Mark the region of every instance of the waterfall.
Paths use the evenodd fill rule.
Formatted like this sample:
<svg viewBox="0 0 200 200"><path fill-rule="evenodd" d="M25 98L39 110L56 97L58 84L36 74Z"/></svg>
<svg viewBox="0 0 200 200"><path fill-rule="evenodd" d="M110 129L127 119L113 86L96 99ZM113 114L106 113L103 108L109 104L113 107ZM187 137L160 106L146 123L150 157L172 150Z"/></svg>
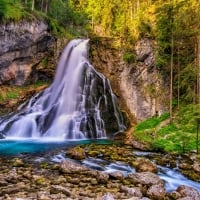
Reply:
<svg viewBox="0 0 200 200"><path fill-rule="evenodd" d="M47 89L31 98L25 107L21 106L18 112L2 118L0 120L0 133L1 137L12 138L41 138L43 137L61 139L76 139L99 138L107 138L125 130L125 126L123 122L123 118L119 110L116 97L113 93L109 82L102 74L97 72L89 62L87 58L88 44L88 40L75 39L77 40L71 40L64 50L59 61L56 74L54 81Z"/></svg>

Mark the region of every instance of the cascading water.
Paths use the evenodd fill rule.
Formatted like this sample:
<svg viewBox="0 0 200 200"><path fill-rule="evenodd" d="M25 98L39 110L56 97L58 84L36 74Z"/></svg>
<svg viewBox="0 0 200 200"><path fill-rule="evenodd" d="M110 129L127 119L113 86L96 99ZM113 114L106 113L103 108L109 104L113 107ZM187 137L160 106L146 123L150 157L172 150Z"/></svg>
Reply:
<svg viewBox="0 0 200 200"><path fill-rule="evenodd" d="M96 71L87 59L87 46L88 40L77 39L70 42L64 50L60 59L55 79L51 86L42 92L33 97L28 103L25 108L20 108L18 113L1 119L0 122L0 135L7 138L11 137L28 138L32 138L49 137L59 139L75 139L98 138L105 138L114 135L119 132L124 131L125 127L123 123L123 118L117 106L116 98L113 93L109 81L104 76Z"/></svg>

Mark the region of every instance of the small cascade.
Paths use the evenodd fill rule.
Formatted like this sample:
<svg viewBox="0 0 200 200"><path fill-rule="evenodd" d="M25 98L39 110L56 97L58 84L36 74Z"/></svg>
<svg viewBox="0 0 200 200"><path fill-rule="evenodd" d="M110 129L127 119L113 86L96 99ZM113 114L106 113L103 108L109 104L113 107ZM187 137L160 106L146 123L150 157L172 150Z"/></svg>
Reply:
<svg viewBox="0 0 200 200"><path fill-rule="evenodd" d="M123 118L118 107L116 98L112 91L109 81L100 73L96 71L87 59L87 49L88 40L77 39L70 42L64 50L61 56L54 81L51 86L46 89L42 92L31 98L25 107L21 106L19 109L18 113L4 117L0 119L0 136L8 138L38 138L43 137L59 139L74 139L101 138L107 138L125 130L125 126L123 122Z"/></svg>

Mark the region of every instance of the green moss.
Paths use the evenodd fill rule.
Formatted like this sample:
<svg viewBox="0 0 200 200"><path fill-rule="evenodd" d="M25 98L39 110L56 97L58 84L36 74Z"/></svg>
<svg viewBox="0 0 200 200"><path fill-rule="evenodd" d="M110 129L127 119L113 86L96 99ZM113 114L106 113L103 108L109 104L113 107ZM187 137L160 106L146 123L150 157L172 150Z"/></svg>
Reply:
<svg viewBox="0 0 200 200"><path fill-rule="evenodd" d="M7 93L7 98L10 99L17 99L19 96L20 95L18 91L11 91Z"/></svg>
<svg viewBox="0 0 200 200"><path fill-rule="evenodd" d="M8 100L17 99L21 96L23 96L23 94L32 89L36 89L41 87L42 86L48 86L49 83L41 81L39 81L34 84L26 86L1 86L0 89L0 102L6 101Z"/></svg>
<svg viewBox="0 0 200 200"><path fill-rule="evenodd" d="M135 62L136 58L136 56L132 53L130 53L126 52L125 54L124 52L123 59L124 61L130 64Z"/></svg>

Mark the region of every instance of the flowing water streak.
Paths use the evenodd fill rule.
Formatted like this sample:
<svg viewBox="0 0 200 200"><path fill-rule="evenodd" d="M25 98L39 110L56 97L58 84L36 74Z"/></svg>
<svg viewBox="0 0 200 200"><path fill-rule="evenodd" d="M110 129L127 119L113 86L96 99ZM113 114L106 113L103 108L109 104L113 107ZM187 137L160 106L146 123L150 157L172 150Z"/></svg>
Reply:
<svg viewBox="0 0 200 200"><path fill-rule="evenodd" d="M20 107L18 113L1 119L0 124L0 134L8 138L11 137L17 137L22 138L26 137L37 138L42 137L62 139L75 139L98 138L104 138L125 130L123 119L116 102L116 98L112 91L109 81L101 74L96 71L87 59L87 48L88 40L77 39L70 42L64 50L59 62L55 79L51 86L31 99L30 100L25 108ZM110 126L111 121L115 126L112 130Z"/></svg>
<svg viewBox="0 0 200 200"><path fill-rule="evenodd" d="M159 166L158 167L159 170L158 175L161 179L165 181L165 188L167 192L175 191L179 186L184 185L194 188L200 192L200 186L199 182L196 182L189 179L182 174L176 169L171 169L167 167ZM89 157L84 160L80 163L83 165L96 170L103 171L108 172L106 173L118 172L118 171L122 173L125 177L130 173L136 173L135 169L128 165L128 164L121 162L111 162L103 159L97 158L93 158ZM70 158L67 158L65 152L62 152L53 156L50 160L57 163Z"/></svg>

